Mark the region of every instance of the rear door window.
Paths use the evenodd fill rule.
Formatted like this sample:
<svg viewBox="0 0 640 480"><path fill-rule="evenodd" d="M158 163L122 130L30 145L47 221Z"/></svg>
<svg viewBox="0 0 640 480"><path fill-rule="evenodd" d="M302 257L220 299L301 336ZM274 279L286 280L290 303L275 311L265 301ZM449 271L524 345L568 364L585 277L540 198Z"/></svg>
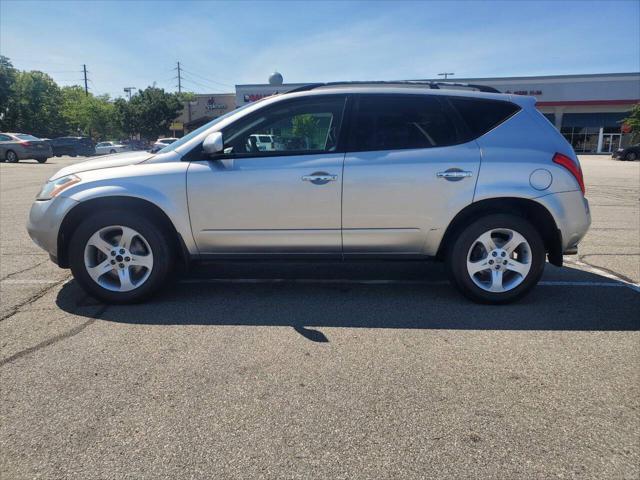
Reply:
<svg viewBox="0 0 640 480"><path fill-rule="evenodd" d="M462 97L449 97L449 101L458 112L469 129L472 138L478 138L505 121L520 110L520 107L510 102L497 100Z"/></svg>
<svg viewBox="0 0 640 480"><path fill-rule="evenodd" d="M446 146L458 143L458 136L456 127L445 105L436 96L418 95L396 95L381 94L358 96L351 124L349 147L350 151L367 151L429 148Z"/></svg>

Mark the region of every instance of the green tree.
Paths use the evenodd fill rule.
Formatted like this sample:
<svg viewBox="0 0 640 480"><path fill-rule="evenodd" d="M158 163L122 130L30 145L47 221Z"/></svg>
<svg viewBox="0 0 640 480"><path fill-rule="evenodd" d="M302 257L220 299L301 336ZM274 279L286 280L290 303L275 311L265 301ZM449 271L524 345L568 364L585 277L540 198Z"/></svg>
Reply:
<svg viewBox="0 0 640 480"><path fill-rule="evenodd" d="M169 133L169 125L179 114L183 106L180 95L166 92L162 89L154 87L148 87L138 93L128 102L119 99L115 105L121 124L122 129L129 134L140 133L144 138L153 139Z"/></svg>
<svg viewBox="0 0 640 480"><path fill-rule="evenodd" d="M632 141L634 142L640 139L640 104L635 104L630 114L631 115L620 122L631 127L632 131Z"/></svg>
<svg viewBox="0 0 640 480"><path fill-rule="evenodd" d="M80 132L85 135L90 135L96 140L114 139L122 136L122 130L118 118L116 106L107 95L101 96L87 95L80 86L62 87L63 107L63 115L69 132Z"/></svg>
<svg viewBox="0 0 640 480"><path fill-rule="evenodd" d="M316 148L317 140L317 136L319 129L319 123L315 117L309 114L303 114L293 117L292 122L292 134L297 137L304 138L307 143L305 147L311 149Z"/></svg>
<svg viewBox="0 0 640 480"><path fill-rule="evenodd" d="M62 97L60 89L53 79L43 72L35 71L18 71L15 76L15 80L12 84L3 126L7 129L29 133L43 137L51 137L66 133L66 126L61 112L62 108Z"/></svg>
<svg viewBox="0 0 640 480"><path fill-rule="evenodd" d="M13 85L15 81L17 71L13 66L9 58L0 55L0 130L8 130L5 127L5 118Z"/></svg>

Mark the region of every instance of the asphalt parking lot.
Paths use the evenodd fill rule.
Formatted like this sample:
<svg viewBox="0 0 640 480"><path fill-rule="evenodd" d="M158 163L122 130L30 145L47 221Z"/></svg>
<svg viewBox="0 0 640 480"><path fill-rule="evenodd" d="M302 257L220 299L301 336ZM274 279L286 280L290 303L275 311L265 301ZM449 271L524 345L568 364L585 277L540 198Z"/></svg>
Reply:
<svg viewBox="0 0 640 480"><path fill-rule="evenodd" d="M59 269L30 241L24 226L30 205L41 184L56 170L78 159L56 158L43 165L27 162L0 165L0 477L5 478L332 478L573 478L638 479L640 472L640 162L616 162L605 156L581 157L594 221L577 257L568 257L565 269L548 266L541 284L522 302L502 307L472 305L449 287L441 265L434 263L372 263L316 265L211 265L176 283L152 302L133 306L104 306L81 292L66 270Z"/></svg>

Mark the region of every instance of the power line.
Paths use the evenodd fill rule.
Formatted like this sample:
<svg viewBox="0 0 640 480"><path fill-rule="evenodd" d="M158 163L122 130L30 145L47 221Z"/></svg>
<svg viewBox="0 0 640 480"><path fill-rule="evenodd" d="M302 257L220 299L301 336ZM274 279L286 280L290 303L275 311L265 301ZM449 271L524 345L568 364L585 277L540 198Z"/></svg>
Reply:
<svg viewBox="0 0 640 480"><path fill-rule="evenodd" d="M209 83L214 84L218 84L227 87L232 87L234 86L226 83L216 81L204 76L195 73L185 69L182 66L182 70L185 74L186 73L195 77L197 77Z"/></svg>
<svg viewBox="0 0 640 480"><path fill-rule="evenodd" d="M183 81L187 81L205 88L216 91L215 90L219 91L223 89L228 89L228 86L222 87L219 85L208 84L183 75Z"/></svg>
<svg viewBox="0 0 640 480"><path fill-rule="evenodd" d="M183 77L183 81L197 85L198 87L206 89L207 93L210 93L212 89L213 90L220 90L221 87L218 86L214 87L210 86L212 85L206 85L189 78Z"/></svg>

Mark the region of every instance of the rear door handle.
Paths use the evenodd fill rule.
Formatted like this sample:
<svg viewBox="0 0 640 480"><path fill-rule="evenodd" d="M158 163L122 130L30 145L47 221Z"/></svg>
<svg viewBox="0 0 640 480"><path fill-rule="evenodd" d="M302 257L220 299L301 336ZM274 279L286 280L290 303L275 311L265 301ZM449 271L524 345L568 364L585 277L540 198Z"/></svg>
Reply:
<svg viewBox="0 0 640 480"><path fill-rule="evenodd" d="M317 185L321 185L326 184L337 179L337 175L324 172L314 172L313 174L301 176L303 181L307 181L313 184Z"/></svg>
<svg viewBox="0 0 640 480"><path fill-rule="evenodd" d="M465 171L456 168L452 168L442 172L439 172L435 175L439 178L443 178L450 181L458 181L464 178L473 176L473 173L470 171Z"/></svg>

